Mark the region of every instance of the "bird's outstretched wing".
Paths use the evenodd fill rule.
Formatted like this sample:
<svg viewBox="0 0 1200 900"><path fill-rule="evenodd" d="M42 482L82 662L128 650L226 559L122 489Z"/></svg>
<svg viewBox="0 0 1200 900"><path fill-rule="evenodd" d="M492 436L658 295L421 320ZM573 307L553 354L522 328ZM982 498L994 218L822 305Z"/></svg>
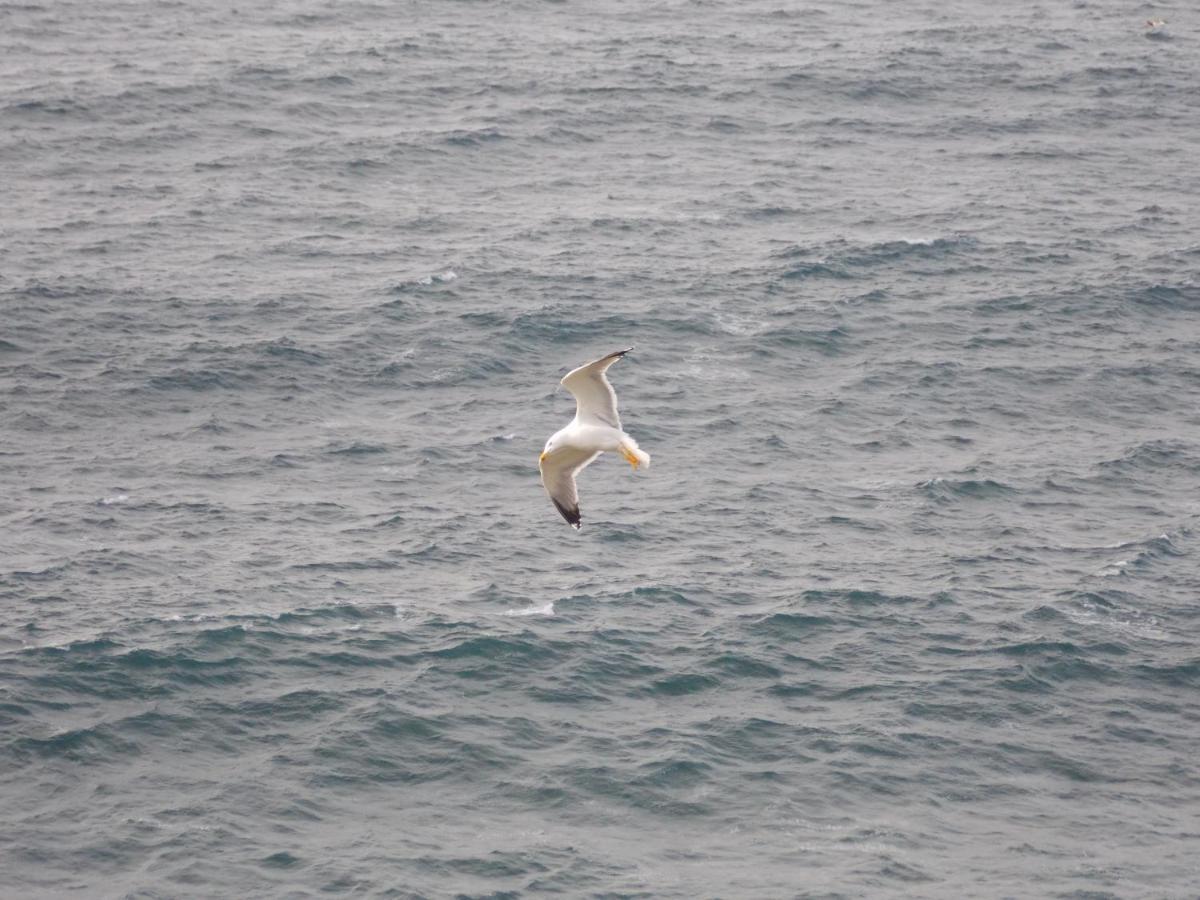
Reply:
<svg viewBox="0 0 1200 900"><path fill-rule="evenodd" d="M620 429L616 393L604 374L610 366L634 348L615 352L581 366L570 372L561 380L561 384L574 396L577 402L576 420L586 424L601 424Z"/></svg>
<svg viewBox="0 0 1200 900"><path fill-rule="evenodd" d="M598 457L600 452L573 448L564 448L543 458L539 465L543 485L554 504L566 521L576 529L580 529L580 516L576 478L577 473Z"/></svg>

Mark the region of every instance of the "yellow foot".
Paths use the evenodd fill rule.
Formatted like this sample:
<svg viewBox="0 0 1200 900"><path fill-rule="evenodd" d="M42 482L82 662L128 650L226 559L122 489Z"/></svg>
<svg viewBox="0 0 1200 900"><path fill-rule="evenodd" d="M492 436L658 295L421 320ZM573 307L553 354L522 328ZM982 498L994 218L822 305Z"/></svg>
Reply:
<svg viewBox="0 0 1200 900"><path fill-rule="evenodd" d="M620 451L625 460L630 463L633 470L637 470L639 466L638 458L630 451L626 448L622 447Z"/></svg>

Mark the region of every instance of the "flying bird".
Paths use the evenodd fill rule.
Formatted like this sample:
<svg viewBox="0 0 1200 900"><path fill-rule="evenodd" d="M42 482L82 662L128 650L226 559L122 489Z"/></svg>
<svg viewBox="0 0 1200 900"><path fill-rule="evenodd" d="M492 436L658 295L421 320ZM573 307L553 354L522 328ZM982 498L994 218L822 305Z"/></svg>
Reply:
<svg viewBox="0 0 1200 900"><path fill-rule="evenodd" d="M641 466L650 467L650 455L640 449L636 441L622 430L617 410L617 396L605 374L607 369L634 348L612 353L574 369L560 381L575 398L577 403L576 415L572 422L549 438L539 458L539 467L542 483L555 506L567 522L578 531L581 522L576 481L577 474L604 452L619 452L635 471Z"/></svg>

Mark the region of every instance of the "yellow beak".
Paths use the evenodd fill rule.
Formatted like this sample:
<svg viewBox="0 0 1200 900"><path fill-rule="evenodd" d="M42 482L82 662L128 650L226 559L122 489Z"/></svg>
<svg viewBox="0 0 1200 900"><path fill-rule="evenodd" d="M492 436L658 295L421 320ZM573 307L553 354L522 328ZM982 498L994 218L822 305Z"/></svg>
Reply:
<svg viewBox="0 0 1200 900"><path fill-rule="evenodd" d="M539 459L539 465L545 460L548 454L544 451L540 454Z"/></svg>

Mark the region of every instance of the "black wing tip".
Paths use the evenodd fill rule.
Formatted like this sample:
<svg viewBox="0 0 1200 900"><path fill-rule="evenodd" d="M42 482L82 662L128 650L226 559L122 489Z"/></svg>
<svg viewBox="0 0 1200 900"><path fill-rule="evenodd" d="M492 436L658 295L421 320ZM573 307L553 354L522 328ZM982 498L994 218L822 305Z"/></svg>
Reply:
<svg viewBox="0 0 1200 900"><path fill-rule="evenodd" d="M555 499L551 498L555 506L566 521L576 530L580 529L581 518L578 506L570 509L564 506Z"/></svg>
<svg viewBox="0 0 1200 900"><path fill-rule="evenodd" d="M636 348L630 347L627 349L616 351L607 355L604 359L622 358Z"/></svg>

